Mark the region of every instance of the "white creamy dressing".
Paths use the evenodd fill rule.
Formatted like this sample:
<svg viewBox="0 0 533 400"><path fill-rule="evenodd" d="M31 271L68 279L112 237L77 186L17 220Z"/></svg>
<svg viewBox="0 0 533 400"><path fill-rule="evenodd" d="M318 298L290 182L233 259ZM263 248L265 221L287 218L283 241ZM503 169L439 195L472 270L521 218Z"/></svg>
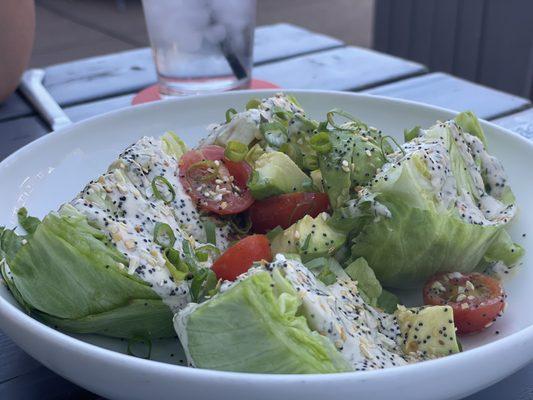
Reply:
<svg viewBox="0 0 533 400"><path fill-rule="evenodd" d="M289 100L284 93L278 93L271 97L263 99L257 109L252 109L237 113L232 116L230 121L220 124L212 124L207 127L208 133L207 137L201 140L200 147L211 144L216 144L225 146L229 140L237 140L249 146L252 141L262 139L260 128L260 123L263 121L271 122L273 117L273 109L276 108L291 112L304 114L304 111Z"/></svg>
<svg viewBox="0 0 533 400"><path fill-rule="evenodd" d="M273 115L273 108L279 108L286 111L294 113L299 113L303 115L304 113L303 109L292 103L286 95L282 93L278 93L271 97L262 100L259 108L261 111L262 116L268 120L271 120Z"/></svg>
<svg viewBox="0 0 533 400"><path fill-rule="evenodd" d="M153 289L173 311L177 311L186 305L190 300L187 283L183 282L175 283L166 265L162 247L154 242L154 227L157 222L166 223L172 228L176 241L173 246L183 257L182 246L182 241L186 239L173 216L172 209L161 202L157 203L147 200L119 170L112 170L100 177L97 181L89 183L82 193L70 203L87 218L89 222L106 234L119 251L129 258L128 272L137 276L149 284ZM97 201L95 197L104 198L104 203Z"/></svg>
<svg viewBox="0 0 533 400"><path fill-rule="evenodd" d="M150 137L143 137L121 154L116 162L112 164L111 168L121 168L146 198L154 202L163 202L154 195L151 185L154 178L161 175L168 181L175 191L175 199L170 203L175 219L179 222L180 227L199 242L206 242L205 230L199 214L192 200L185 190L178 177L178 160L164 151L161 140ZM228 223L222 223L217 217L210 217L215 224L216 230L217 247L223 251L227 248L235 235Z"/></svg>
<svg viewBox="0 0 533 400"><path fill-rule="evenodd" d="M191 199L186 193L178 177L178 160L164 151L161 140L148 137L144 137L123 152L111 166L108 172L89 184L71 204L88 218L90 222L107 234L111 242L129 259L128 272L137 276L149 284L153 289L175 313L191 301L187 282L176 283L167 267L162 247L154 241L154 229L157 222L167 224L172 230L176 239L173 247L184 257L182 246L183 240L188 240L194 249L196 241L205 242L205 232L200 216ZM164 177L172 187L175 193L175 199L168 203L156 196L152 188L152 181L158 176ZM228 247L233 235L228 224L222 225L215 217L217 247L223 251ZM163 185L160 191L166 199L172 193ZM208 261L199 265L209 267L212 262Z"/></svg>
<svg viewBox="0 0 533 400"><path fill-rule="evenodd" d="M484 272L496 278L501 281L503 281L510 278L517 269L506 265L503 261L497 261L488 266Z"/></svg>
<svg viewBox="0 0 533 400"><path fill-rule="evenodd" d="M216 144L225 146L232 137L236 138L241 142L247 145L251 143L255 139L260 139L260 133L259 126L261 119L261 113L256 109L251 109L246 111L235 114L228 123L220 124L213 124L208 127L208 136L202 140L200 146L204 146L210 144Z"/></svg>
<svg viewBox="0 0 533 400"><path fill-rule="evenodd" d="M420 355L412 354L405 356L401 348L400 328L394 316L381 312L366 304L359 294L356 281L338 279L335 284L326 286L321 282L299 261L288 259L281 254L277 254L274 261L265 268L270 271L277 268L281 270L282 274L293 286L302 302L302 311L305 316L310 328L329 338L334 345L355 370L363 370L384 368L401 365L421 359ZM264 267L254 267L246 273L241 275L233 282L226 281L221 285L220 292L226 291L247 277L261 271L266 271ZM196 308L187 309L180 312L180 331L184 331L187 318Z"/></svg>
<svg viewBox="0 0 533 400"><path fill-rule="evenodd" d="M489 226L500 225L508 222L516 212L515 204L507 205L498 200L507 186L507 179L501 163L495 158L487 153L481 141L476 137L461 130L454 121L448 121L443 123L439 123L428 130L422 130L421 135L402 145L405 154L399 151L389 155L389 161L375 177L375 182L397 175L393 169L400 170L402 163L416 157L426 162L428 177L424 175L426 179L431 183L432 191L438 201L437 205L445 209L452 207L456 208L459 218L468 223ZM466 189L457 182L457 177L453 173L453 169L450 151L458 151L462 159L467 176L471 183ZM490 195L485 188L485 182L490 187Z"/></svg>
<svg viewBox="0 0 533 400"><path fill-rule="evenodd" d="M361 203L369 204L371 214L375 217L374 222L378 222L380 218L391 218L392 216L390 211L386 206L375 200L376 193L371 193L367 187L363 187L358 192L358 198L349 200L345 204L345 206L337 210L345 218L357 218L366 215L366 211L362 211L360 207Z"/></svg>
<svg viewBox="0 0 533 400"><path fill-rule="evenodd" d="M302 310L306 317L310 328L329 338L346 360L352 365L355 370L363 370L384 368L406 364L401 347L395 342L401 333L394 316L377 311L363 301L358 292L356 282L349 280L339 280L334 284L326 287L322 282L318 281L314 275L298 261L288 260L281 255L277 255L275 261L269 267L282 269L285 277L293 286L302 301Z"/></svg>

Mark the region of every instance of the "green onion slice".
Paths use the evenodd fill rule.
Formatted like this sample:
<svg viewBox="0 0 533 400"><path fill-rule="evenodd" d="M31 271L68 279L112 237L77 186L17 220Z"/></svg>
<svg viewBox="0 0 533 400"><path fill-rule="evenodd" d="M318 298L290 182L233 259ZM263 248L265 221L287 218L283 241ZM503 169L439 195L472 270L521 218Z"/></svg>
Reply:
<svg viewBox="0 0 533 400"><path fill-rule="evenodd" d="M343 130L345 129L342 125L338 124L335 120L335 115L338 115L345 118L346 119L357 124L357 126L367 129L368 128L366 124L365 124L361 121L345 111L340 109L334 108L327 113L327 120L331 126L335 127L334 128Z"/></svg>
<svg viewBox="0 0 533 400"><path fill-rule="evenodd" d="M182 242L182 246L185 260L184 260L190 270L193 274L197 274L201 269L197 262L198 261L191 245L189 241L187 240L183 240Z"/></svg>
<svg viewBox="0 0 533 400"><path fill-rule="evenodd" d="M246 110L255 109L259 108L259 107L261 104L261 100L256 98L253 98L249 100L246 105Z"/></svg>
<svg viewBox="0 0 533 400"><path fill-rule="evenodd" d="M170 272L175 282L180 282L189 279L191 276L188 266L181 259L179 251L173 248L168 248L162 253L166 261L166 265Z"/></svg>
<svg viewBox="0 0 533 400"><path fill-rule="evenodd" d="M404 129L404 137L405 141L409 141L413 139L418 136L419 136L421 129L421 127L419 126L415 126L414 128L410 129Z"/></svg>
<svg viewBox="0 0 533 400"><path fill-rule="evenodd" d="M261 146L257 143L247 152L247 153L244 159L249 165L253 167L254 166L256 161L264 152L264 151Z"/></svg>
<svg viewBox="0 0 533 400"><path fill-rule="evenodd" d="M221 253L220 249L215 246L211 244L207 244L199 246L195 250L195 255L197 259L201 262L204 262L208 260L209 256L210 255L211 255L213 259L217 258Z"/></svg>
<svg viewBox="0 0 533 400"><path fill-rule="evenodd" d="M260 125L260 129L267 143L275 148L279 148L283 143L287 142L288 138L286 132L286 128L279 122L272 122L270 123L263 123Z"/></svg>
<svg viewBox="0 0 533 400"><path fill-rule="evenodd" d="M171 227L168 224L164 223L157 222L154 229L154 242L164 248L170 248L175 244L176 238Z"/></svg>
<svg viewBox="0 0 533 400"><path fill-rule="evenodd" d="M206 238L207 243L209 243L216 246L216 227L214 223L209 219L208 220L207 218L202 221L205 232Z"/></svg>
<svg viewBox="0 0 533 400"><path fill-rule="evenodd" d="M247 234L250 230L252 226L252 222L247 212L242 214L237 214L230 217L229 223L233 230L237 232L238 234L243 235Z"/></svg>
<svg viewBox="0 0 533 400"><path fill-rule="evenodd" d="M135 337L129 339L127 345L127 354L138 358L146 359L150 359L151 355L152 347L152 342L149 338L145 338ZM135 345L144 345L148 348L147 349L144 354L141 353L140 355L133 352L133 346Z"/></svg>
<svg viewBox="0 0 533 400"><path fill-rule="evenodd" d="M328 133L326 132L321 132L311 137L310 142L311 147L319 154L325 154L330 153L333 147Z"/></svg>
<svg viewBox="0 0 533 400"><path fill-rule="evenodd" d="M319 168L318 158L317 156L312 154L308 154L303 157L302 162L302 166L307 170L314 170Z"/></svg>
<svg viewBox="0 0 533 400"><path fill-rule="evenodd" d="M210 269L204 269L197 273L191 281L190 288L190 292L193 302L199 302L207 296L211 296L215 294L218 288L218 280L214 272Z"/></svg>
<svg viewBox="0 0 533 400"><path fill-rule="evenodd" d="M286 121L290 120L293 114L281 107L275 106L274 106L271 111L273 115L274 115L280 119Z"/></svg>
<svg viewBox="0 0 533 400"><path fill-rule="evenodd" d="M278 225L279 226L277 226L268 232L267 233L266 235L269 240L270 241L274 240L273 239L284 231L282 227Z"/></svg>
<svg viewBox="0 0 533 400"><path fill-rule="evenodd" d="M292 95L287 95L287 99L296 106L300 108L301 108L301 106L297 99Z"/></svg>
<svg viewBox="0 0 533 400"><path fill-rule="evenodd" d="M321 269L329 266L329 261L327 258L323 257L319 257L311 260L305 263L305 266L310 270L317 269Z"/></svg>
<svg viewBox="0 0 533 400"><path fill-rule="evenodd" d="M311 234L308 234L305 240L303 245L301 246L301 250L305 251L308 250L310 243L311 238Z"/></svg>
<svg viewBox="0 0 533 400"><path fill-rule="evenodd" d="M226 111L225 115L226 123L229 123L234 115L238 113L234 108L230 108Z"/></svg>
<svg viewBox="0 0 533 400"><path fill-rule="evenodd" d="M236 141L228 141L224 152L224 156L231 161L238 162L242 161L245 157L248 151L248 146L243 143Z"/></svg>
<svg viewBox="0 0 533 400"><path fill-rule="evenodd" d="M398 148L402 153L405 157L406 152L405 151L399 144L396 140L396 139L391 136L387 136L389 135L381 137L380 144L380 148L383 158L387 163L388 161L388 159L386 154L383 148L384 142L386 140L391 140Z"/></svg>
<svg viewBox="0 0 533 400"><path fill-rule="evenodd" d="M191 181L210 182L217 178L218 174L218 168L214 161L210 160L205 160L194 163L187 169L186 174L187 179ZM198 179L191 176L194 170L201 169L205 170L205 174L202 170L202 176ZM209 171L211 168L212 172Z"/></svg>
<svg viewBox="0 0 533 400"><path fill-rule="evenodd" d="M155 197L163 201L167 204L173 201L176 195L173 187L165 177L161 176L156 176L152 181L151 186ZM164 184L168 190L169 195L165 196L162 194L158 186L159 182L160 183Z"/></svg>

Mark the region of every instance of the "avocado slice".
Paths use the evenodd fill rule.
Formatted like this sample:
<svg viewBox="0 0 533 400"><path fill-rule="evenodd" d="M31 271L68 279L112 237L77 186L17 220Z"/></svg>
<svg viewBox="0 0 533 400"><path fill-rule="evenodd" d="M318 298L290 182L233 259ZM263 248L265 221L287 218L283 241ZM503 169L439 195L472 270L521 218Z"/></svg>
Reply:
<svg viewBox="0 0 533 400"><path fill-rule="evenodd" d="M319 166L324 184L324 187L328 195L331 205L334 209L342 206L346 201L350 199L351 175L351 159L355 144L355 136L352 132L342 131L335 131L330 134L330 138L333 148L331 152L319 157Z"/></svg>
<svg viewBox="0 0 533 400"><path fill-rule="evenodd" d="M406 354L420 352L424 355L435 356L443 356L460 352L460 348L456 335L452 308L448 306L430 306L414 308L406 308L402 306L398 306L396 313L395 312L403 338L402 345L402 349Z"/></svg>
<svg viewBox="0 0 533 400"><path fill-rule="evenodd" d="M345 235L333 229L328 225L327 221L330 216L326 213L321 213L315 218L307 215L297 222L273 238L271 245L272 253L296 253L300 255L304 263L312 259L332 254L343 245L346 239Z"/></svg>
<svg viewBox="0 0 533 400"><path fill-rule="evenodd" d="M361 134L354 136L355 148L352 154L352 159L353 169L351 173L352 186L363 186L368 184L375 176L378 170L386 161L379 145L374 140L369 138L369 136Z"/></svg>
<svg viewBox="0 0 533 400"><path fill-rule="evenodd" d="M381 148L375 138L367 132L353 131L333 131L330 135L330 140L334 149L329 153L319 157L319 166L327 193L333 208L341 207L346 201L350 199L350 188L357 186L363 186L369 183L373 179L376 174L378 169L386 162ZM384 151L391 146L384 145Z"/></svg>
<svg viewBox="0 0 533 400"><path fill-rule="evenodd" d="M288 122L287 130L288 136L288 145L294 150L287 153L304 171L308 172L317 168L318 166L318 156L315 150L311 147L310 142L311 137L316 133L319 125L318 122L309 119L299 113L295 113Z"/></svg>
<svg viewBox="0 0 533 400"><path fill-rule="evenodd" d="M248 185L254 198L261 199L286 193L312 191L313 187L312 180L284 153L275 151L263 154L255 161L255 167Z"/></svg>

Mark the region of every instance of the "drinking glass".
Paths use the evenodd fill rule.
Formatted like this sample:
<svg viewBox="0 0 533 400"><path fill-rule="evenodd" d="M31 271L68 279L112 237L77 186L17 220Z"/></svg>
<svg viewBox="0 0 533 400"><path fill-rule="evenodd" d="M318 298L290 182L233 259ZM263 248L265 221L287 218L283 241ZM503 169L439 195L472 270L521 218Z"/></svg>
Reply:
<svg viewBox="0 0 533 400"><path fill-rule="evenodd" d="M245 88L249 86L251 74L256 7L256 0L143 0L143 6L159 83L159 91L164 96L172 96L222 91L238 88Z"/></svg>

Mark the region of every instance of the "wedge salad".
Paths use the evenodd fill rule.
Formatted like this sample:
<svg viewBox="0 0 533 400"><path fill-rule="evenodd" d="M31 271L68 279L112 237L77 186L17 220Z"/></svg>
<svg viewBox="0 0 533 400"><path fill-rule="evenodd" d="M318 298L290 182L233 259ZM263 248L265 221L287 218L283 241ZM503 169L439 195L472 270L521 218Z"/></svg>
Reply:
<svg viewBox="0 0 533 400"><path fill-rule="evenodd" d="M209 126L207 135L196 148L189 149L177 135L169 131L160 137L144 137L126 149L103 174L88 183L74 199L40 219L30 216L25 208L18 210L19 229L0 227L1 276L13 296L27 313L59 330L146 341L177 336L191 367L255 373L327 373L389 368L461 352L458 335L476 333L490 326L506 309L502 280L518 266L524 251L505 230L517 213L517 205L501 163L487 152L488 144L475 114L465 111L450 121L438 121L431 127L407 127L403 144L377 128L368 125L344 110L332 109L318 121L310 118L294 97L281 93L265 99L251 99L242 112L229 107L222 122ZM402 305L394 290L407 288L420 291L425 302L413 308Z"/></svg>

